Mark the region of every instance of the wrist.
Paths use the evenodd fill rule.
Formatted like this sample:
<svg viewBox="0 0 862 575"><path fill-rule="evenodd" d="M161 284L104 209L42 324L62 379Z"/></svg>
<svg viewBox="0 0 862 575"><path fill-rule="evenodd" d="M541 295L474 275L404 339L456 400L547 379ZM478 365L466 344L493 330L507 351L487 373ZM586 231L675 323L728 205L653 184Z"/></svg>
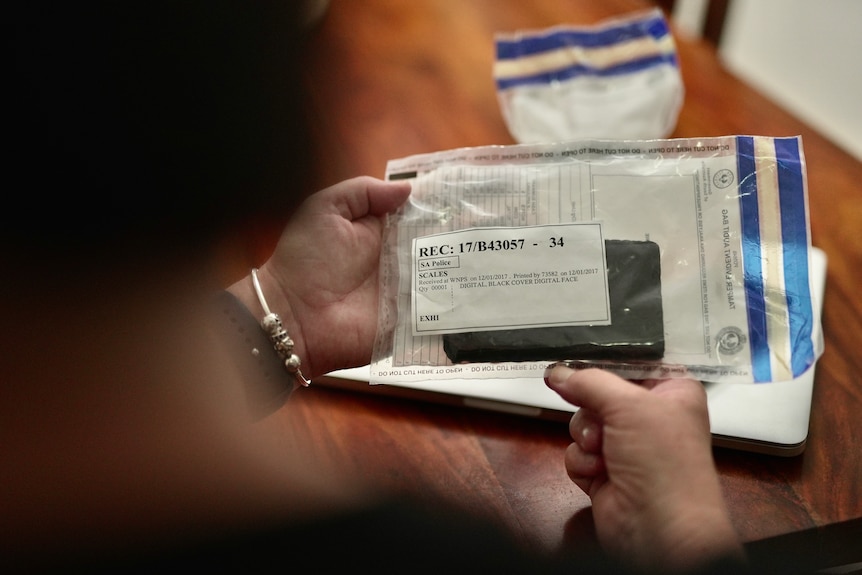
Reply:
<svg viewBox="0 0 862 575"><path fill-rule="evenodd" d="M653 529L645 531L647 540L640 543L645 553L643 560L646 565L670 572L681 573L696 571L715 562L730 560L744 565L746 558L744 549L734 528L722 496L720 485L709 480L687 482L685 493L668 493L666 498L661 498L655 516L648 523L655 525Z"/></svg>
<svg viewBox="0 0 862 575"><path fill-rule="evenodd" d="M231 358L239 373L245 393L249 411L255 419L265 416L281 407L295 387L295 380L284 368L283 362L273 347L269 338L245 304L230 292L226 290L216 294L215 300L217 320L214 324L215 331L223 345L224 353Z"/></svg>
<svg viewBox="0 0 862 575"><path fill-rule="evenodd" d="M668 563L669 569L678 572L693 572L715 563L731 561L744 566L747 560L744 549L724 507L705 510L686 520L681 521L674 542L668 546L668 552L664 556L671 559Z"/></svg>
<svg viewBox="0 0 862 575"><path fill-rule="evenodd" d="M304 342L301 336L301 330L286 296L286 291L274 275L264 268L254 268L249 275L230 286L227 291L237 298L257 320L259 329L269 337L271 346L281 358L285 370L298 380L304 387L310 384L303 374L310 373L310 367L304 361L306 356Z"/></svg>

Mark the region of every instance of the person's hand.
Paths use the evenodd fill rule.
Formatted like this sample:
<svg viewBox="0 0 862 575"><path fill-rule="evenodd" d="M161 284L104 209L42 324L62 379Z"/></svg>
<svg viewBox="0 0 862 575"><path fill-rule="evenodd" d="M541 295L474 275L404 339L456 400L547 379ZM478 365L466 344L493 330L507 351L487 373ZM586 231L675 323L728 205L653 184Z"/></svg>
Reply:
<svg viewBox="0 0 862 575"><path fill-rule="evenodd" d="M648 570L685 571L719 558L743 559L743 551L726 509L713 459L705 389L701 383L688 379L650 380L635 384L606 371L591 369L577 371L558 364L546 373L546 383L563 398L579 408L570 420L570 434L574 441L566 451L565 466L570 478L591 498L597 535L603 547L617 559Z"/></svg>
<svg viewBox="0 0 862 575"><path fill-rule="evenodd" d="M295 345L294 352L301 358L303 374L309 378L337 369L364 365L370 362L377 327L378 305L378 273L384 216L404 203L411 190L409 182L386 182L371 177L363 176L341 182L309 196L292 216L282 233L273 254L258 271L263 293L272 312L279 314ZM261 313L251 286L251 280L247 277L233 285L230 289L256 313Z"/></svg>

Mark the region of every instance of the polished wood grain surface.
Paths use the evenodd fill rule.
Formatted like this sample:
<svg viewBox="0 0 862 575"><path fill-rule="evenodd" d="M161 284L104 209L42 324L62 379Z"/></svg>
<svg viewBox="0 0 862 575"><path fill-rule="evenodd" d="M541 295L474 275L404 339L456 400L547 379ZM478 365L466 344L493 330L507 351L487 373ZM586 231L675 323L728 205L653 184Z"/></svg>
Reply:
<svg viewBox="0 0 862 575"><path fill-rule="evenodd" d="M712 44L676 36L687 96L673 137L693 137L744 134L781 136L802 134L807 163L813 243L824 249L829 259L823 322L827 348L818 365L808 446L801 456L786 458L716 449L716 460L735 525L745 542L793 542L793 547L824 561L823 554L848 551L842 541L859 535L862 514L862 302L857 294L862 266L862 164L722 68ZM305 71L313 103L314 146L321 161L314 173L319 188L362 173L381 177L388 159L458 147L515 143L502 122L492 75L494 33L562 24L586 24L652 6L648 2L633 0L463 0L332 0L326 15L312 30ZM548 550L594 545L589 500L566 478L562 454L569 440L563 424L310 387L297 391L286 407L266 422L296 439L309 456L326 462L334 472L412 494L431 502L438 496L490 517L511 529L525 544Z"/></svg>

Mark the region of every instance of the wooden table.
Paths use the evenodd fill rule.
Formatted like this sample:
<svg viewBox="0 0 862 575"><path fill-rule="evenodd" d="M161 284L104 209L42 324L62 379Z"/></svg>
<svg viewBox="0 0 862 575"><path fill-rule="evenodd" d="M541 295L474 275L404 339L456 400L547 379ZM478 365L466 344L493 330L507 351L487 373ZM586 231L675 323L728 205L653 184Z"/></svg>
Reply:
<svg viewBox="0 0 862 575"><path fill-rule="evenodd" d="M829 258L823 322L827 347L817 370L808 448L800 457L784 458L716 449L717 463L735 526L754 554L781 548L793 559L821 565L862 560L856 545L862 538L862 304L856 296L862 263L862 164L722 68L712 45L676 36L686 90L685 100L674 138L746 134L782 136L802 134L807 161L813 241ZM319 188L362 173L381 177L388 159L458 147L514 143L502 120L492 77L494 32L569 24L586 24L646 7L649 2L633 0L460 0L334 0L311 36L305 75L312 94L315 149L322 160L315 173ZM295 435L313 458L331 463L333 471L432 500L440 496L506 525L527 544L548 550L595 545L589 501L568 479L563 466L563 450L569 442L566 425L310 387L299 391L269 422Z"/></svg>

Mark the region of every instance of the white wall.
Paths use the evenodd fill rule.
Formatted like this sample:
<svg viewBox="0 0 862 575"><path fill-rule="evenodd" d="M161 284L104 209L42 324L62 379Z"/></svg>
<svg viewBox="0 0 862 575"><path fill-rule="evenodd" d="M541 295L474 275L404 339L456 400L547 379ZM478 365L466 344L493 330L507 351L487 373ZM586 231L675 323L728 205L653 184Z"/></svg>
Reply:
<svg viewBox="0 0 862 575"><path fill-rule="evenodd" d="M720 57L734 73L862 161L862 0L732 0L726 19L720 49Z"/></svg>
<svg viewBox="0 0 862 575"><path fill-rule="evenodd" d="M702 33L704 26L708 8L709 0L676 0L673 5L673 11L672 16L675 25L681 34L694 37L699 37Z"/></svg>

